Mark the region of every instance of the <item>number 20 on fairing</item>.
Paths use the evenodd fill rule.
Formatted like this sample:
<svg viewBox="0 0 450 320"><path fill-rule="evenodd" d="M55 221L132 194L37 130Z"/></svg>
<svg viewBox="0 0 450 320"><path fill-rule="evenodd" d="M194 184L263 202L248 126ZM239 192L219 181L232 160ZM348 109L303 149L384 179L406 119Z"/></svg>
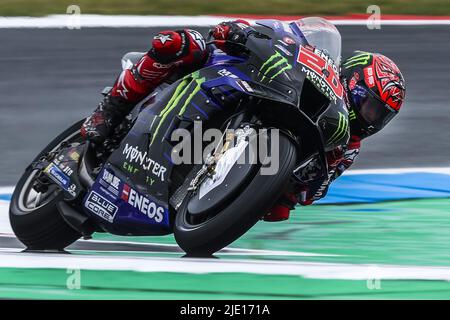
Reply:
<svg viewBox="0 0 450 320"><path fill-rule="evenodd" d="M312 50L302 46L300 48L297 60L300 63L311 70L319 76L323 77L326 82L335 95L341 100L343 96L343 88L339 80L339 76L333 68L332 64L327 62L325 58L319 55Z"/></svg>

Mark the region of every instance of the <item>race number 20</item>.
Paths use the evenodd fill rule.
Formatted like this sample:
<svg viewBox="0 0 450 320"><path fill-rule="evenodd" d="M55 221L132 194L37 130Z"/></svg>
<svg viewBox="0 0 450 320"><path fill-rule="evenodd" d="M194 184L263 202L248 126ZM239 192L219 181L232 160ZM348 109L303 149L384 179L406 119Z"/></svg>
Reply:
<svg viewBox="0 0 450 320"><path fill-rule="evenodd" d="M333 68L332 62L327 62L326 58L318 54L311 49L301 46L299 52L297 61L324 79L327 84L334 94L340 99L342 99L343 93L343 88L339 81L339 77L337 73Z"/></svg>

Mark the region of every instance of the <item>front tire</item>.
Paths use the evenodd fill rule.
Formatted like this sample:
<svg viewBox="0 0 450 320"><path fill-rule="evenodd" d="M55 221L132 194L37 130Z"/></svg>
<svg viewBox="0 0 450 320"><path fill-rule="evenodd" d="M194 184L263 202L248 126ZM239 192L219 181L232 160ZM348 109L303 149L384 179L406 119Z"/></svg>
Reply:
<svg viewBox="0 0 450 320"><path fill-rule="evenodd" d="M30 250L61 250L74 242L81 237L81 234L68 225L60 214L56 206L57 203L62 200L62 191L56 187L49 187L49 191L39 196L40 203L36 199L38 193L32 188L33 180L37 172L29 166L25 171L16 186L11 200L9 214L11 226L17 238ZM65 141L69 142L80 141L80 136L79 131L82 121L79 121L61 134L50 143L35 159L34 162L47 153L56 149ZM32 203L34 198L36 203Z"/></svg>
<svg viewBox="0 0 450 320"><path fill-rule="evenodd" d="M175 238L178 244L188 255L199 256L208 256L230 244L244 234L258 222L276 202L285 190L295 165L297 152L296 147L292 141L286 136L280 132L279 151L279 169L277 174L273 175L261 175L259 171L238 196L233 199L229 204L212 218L198 225L194 225L189 222L187 200L180 208L176 216L174 232Z"/></svg>

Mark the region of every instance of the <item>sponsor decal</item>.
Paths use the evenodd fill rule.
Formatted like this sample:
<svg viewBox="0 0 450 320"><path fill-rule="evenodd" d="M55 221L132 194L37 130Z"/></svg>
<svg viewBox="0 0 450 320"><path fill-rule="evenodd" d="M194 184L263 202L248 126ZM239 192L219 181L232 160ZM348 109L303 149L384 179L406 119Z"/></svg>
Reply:
<svg viewBox="0 0 450 320"><path fill-rule="evenodd" d="M125 85L125 77L127 70L124 70L120 75L117 81L116 90L116 92L122 96L123 98L128 99L127 93L129 92L129 91Z"/></svg>
<svg viewBox="0 0 450 320"><path fill-rule="evenodd" d="M122 169L127 172L131 174L136 174L139 170L139 169L132 165L126 162L124 162L122 166Z"/></svg>
<svg viewBox="0 0 450 320"><path fill-rule="evenodd" d="M344 62L343 65L345 68L356 67L354 66L360 65L364 66L368 64L371 58L371 54L366 52L363 52L361 53L351 57Z"/></svg>
<svg viewBox="0 0 450 320"><path fill-rule="evenodd" d="M131 206L136 209L141 213L157 223L161 223L164 219L165 209L164 207L159 205L144 195L139 193L128 185L124 184L122 192L121 199L126 202Z"/></svg>
<svg viewBox="0 0 450 320"><path fill-rule="evenodd" d="M246 28L250 28L249 27L247 24L239 22L240 23L236 23L236 24L240 29L245 30Z"/></svg>
<svg viewBox="0 0 450 320"><path fill-rule="evenodd" d="M262 76L261 81L267 78L269 79L269 83L278 76L288 70L292 69L292 65L290 65L286 57L282 56L277 50L276 53L267 59L265 63L261 67L258 76Z"/></svg>
<svg viewBox="0 0 450 320"><path fill-rule="evenodd" d="M281 22L277 21L274 21L273 23L273 27L276 29L281 29L282 27Z"/></svg>
<svg viewBox="0 0 450 320"><path fill-rule="evenodd" d="M143 152L136 146L132 146L127 143L124 148L122 154L125 155L127 162L125 163L130 164L137 163L146 171L150 172L157 177L162 181L165 181L165 177L164 175L167 170L167 168L161 165L157 162L152 159L148 156L147 151Z"/></svg>
<svg viewBox="0 0 450 320"><path fill-rule="evenodd" d="M119 195L119 190L121 179L116 176L112 173L106 170L104 170L100 179L99 182L107 191L113 195L113 198L117 198Z"/></svg>
<svg viewBox="0 0 450 320"><path fill-rule="evenodd" d="M154 38L155 40L159 40L163 45L167 42L172 42L173 40L170 34L165 34L159 33L161 34L157 34Z"/></svg>
<svg viewBox="0 0 450 320"><path fill-rule="evenodd" d="M373 69L370 65L369 67L364 68L364 75L366 84L370 87L374 87L375 85L375 81Z"/></svg>
<svg viewBox="0 0 450 320"><path fill-rule="evenodd" d="M324 93L327 97L335 102L339 99L342 99L344 90L339 80L338 71L332 59L330 59L327 55L317 48L305 47L301 46L297 60L302 66L302 71L306 73L307 78L316 85L316 87Z"/></svg>
<svg viewBox="0 0 450 320"><path fill-rule="evenodd" d="M59 168L53 163L50 163L45 170L49 177L66 190L69 188L70 180L70 178Z"/></svg>
<svg viewBox="0 0 450 320"><path fill-rule="evenodd" d="M76 161L77 163L80 157L80 154L78 152L74 151L70 153L69 156L70 159Z"/></svg>
<svg viewBox="0 0 450 320"><path fill-rule="evenodd" d="M348 119L346 115L340 112L339 113L339 120L338 125L336 130L333 134L327 141L327 143L334 143L345 137L346 134L348 133L349 125Z"/></svg>
<svg viewBox="0 0 450 320"><path fill-rule="evenodd" d="M154 67L158 69L167 69L171 68L174 64L174 63L167 64L163 64L158 62L154 62L153 64L153 68Z"/></svg>
<svg viewBox="0 0 450 320"><path fill-rule="evenodd" d="M295 40L290 37L286 36L283 38L283 41L289 45L292 45L296 43Z"/></svg>
<svg viewBox="0 0 450 320"><path fill-rule="evenodd" d="M226 76L234 79L238 79L239 77L235 75L231 72L225 68L220 70L219 69L218 74L222 76Z"/></svg>
<svg viewBox="0 0 450 320"><path fill-rule="evenodd" d="M73 173L73 169L72 169L69 167L65 165L62 164L59 166L62 171L68 176L70 177Z"/></svg>
<svg viewBox="0 0 450 320"><path fill-rule="evenodd" d="M103 197L95 191L91 191L86 201L85 202L85 206L88 210L104 219L109 222L112 223L116 214L118 210L118 207Z"/></svg>
<svg viewBox="0 0 450 320"><path fill-rule="evenodd" d="M193 39L197 44L201 51L204 51L206 48L206 43L204 38L198 31L189 29L191 30L187 30L187 32Z"/></svg>
<svg viewBox="0 0 450 320"><path fill-rule="evenodd" d="M67 190L67 191L71 196L76 197L77 186L74 184L73 184L69 186Z"/></svg>
<svg viewBox="0 0 450 320"><path fill-rule="evenodd" d="M244 89L246 91L251 93L255 91L253 89L247 81L240 81L236 83L241 86L240 87Z"/></svg>
<svg viewBox="0 0 450 320"><path fill-rule="evenodd" d="M349 85L348 85L350 90L356 89L355 88L357 84L357 81L355 77L352 77L349 83Z"/></svg>
<svg viewBox="0 0 450 320"><path fill-rule="evenodd" d="M198 70L191 74L184 77L178 85L175 90L171 98L165 107L161 111L158 116L160 119L158 125L155 130L150 144L151 145L153 144L161 126L165 121L167 117L174 109L178 107L183 98L186 97L186 98L178 113L179 116L183 115L187 107L195 95L199 92L201 88L201 84L206 81L205 77L200 78Z"/></svg>

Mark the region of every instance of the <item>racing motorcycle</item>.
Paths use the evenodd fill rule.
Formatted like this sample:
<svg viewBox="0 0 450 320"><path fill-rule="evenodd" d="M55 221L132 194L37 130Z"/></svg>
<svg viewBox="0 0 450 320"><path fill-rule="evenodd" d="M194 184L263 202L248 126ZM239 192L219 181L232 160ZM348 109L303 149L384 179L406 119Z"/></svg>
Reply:
<svg viewBox="0 0 450 320"><path fill-rule="evenodd" d="M341 36L332 24L320 18L305 18L289 24L273 20L256 21L262 31L250 35L239 56L230 56L215 48L204 67L177 80L163 85L137 105L103 145L94 147L80 136L81 121L73 125L53 140L29 165L16 186L10 205L10 221L17 238L31 250L61 250L82 237L89 239L94 232L103 232L126 236L154 236L174 233L178 245L189 255L211 255L239 238L257 223L292 185L308 185L324 178L328 171L325 152L347 143L349 138L348 112L343 101L343 88L339 81L339 64L341 49ZM172 156L177 146L171 138L174 131L181 128L192 134L196 123L201 123L204 128L233 129L230 134L224 134L220 146L213 148L200 163L175 163ZM266 134L264 140L269 145L277 145L277 152L269 159L278 163L276 174L261 174L268 164L267 158L242 163L235 159L250 150L250 132L275 132L279 135ZM122 60L123 68L132 68L143 54L129 53ZM312 160L318 164L314 173L304 171Z"/></svg>

